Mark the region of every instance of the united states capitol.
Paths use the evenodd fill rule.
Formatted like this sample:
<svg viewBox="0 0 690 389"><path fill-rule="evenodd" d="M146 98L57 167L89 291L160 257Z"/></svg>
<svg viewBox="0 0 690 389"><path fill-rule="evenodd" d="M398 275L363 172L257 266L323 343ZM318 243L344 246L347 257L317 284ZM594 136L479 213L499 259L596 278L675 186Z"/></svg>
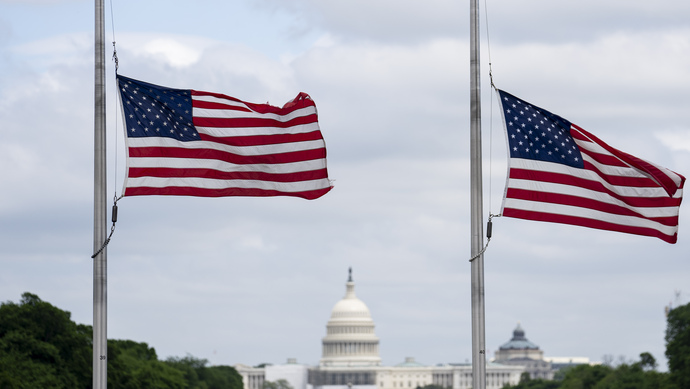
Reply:
<svg viewBox="0 0 690 389"><path fill-rule="evenodd" d="M383 366L379 351L379 339L375 333L375 325L367 305L356 296L351 269L344 297L334 305L326 328L326 336L322 338L322 356L318 366L303 365L290 357L285 364L255 367L239 364L234 366L243 378L244 389L262 389L266 381L286 380L294 389L345 389L355 387L359 389L411 389L432 385L450 389L470 389L472 385L472 366L468 363L448 363L429 366L416 362L412 356L393 366ZM516 385L522 374L527 373L533 378L552 379L555 371L566 365L589 363L588 358L544 358L542 350L526 338L524 331L519 324L513 333L513 337L496 351L495 356L486 366L486 388L500 388L507 384Z"/></svg>

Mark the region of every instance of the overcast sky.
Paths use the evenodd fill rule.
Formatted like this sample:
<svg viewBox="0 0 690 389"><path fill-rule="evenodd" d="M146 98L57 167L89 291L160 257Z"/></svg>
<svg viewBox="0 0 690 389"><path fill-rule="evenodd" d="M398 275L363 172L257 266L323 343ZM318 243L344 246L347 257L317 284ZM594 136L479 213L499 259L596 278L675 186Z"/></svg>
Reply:
<svg viewBox="0 0 690 389"><path fill-rule="evenodd" d="M149 0L106 3L108 162L108 198L121 193L125 163L124 143L115 91L111 41L116 40L121 74L164 86L220 92L248 101L282 105L303 91L315 100L328 150L328 169L336 187L321 199L255 198L131 197L119 201L119 221L108 251L108 337L149 343L161 358L190 354L217 364L283 363L289 356L316 365L321 355L321 341L333 305L344 296L348 267L353 267L357 295L369 306L375 323L384 365L395 365L409 355L426 364L470 361L471 355L469 188L469 7L465 1L207 0L198 2ZM482 2L482 55L484 214L499 213L507 165L502 122L487 79L490 56L496 86L573 121L616 148L690 176L690 128L686 118L690 101L690 2L679 0L540 1L488 0L489 41ZM26 290L69 312L77 323L92 324L94 3L80 0L0 0L0 301L18 301ZM683 205L677 245L652 238L508 218L495 219L492 240L485 256L486 342L488 357L511 337L518 321L546 356L580 356L600 361L605 354L632 360L650 351L666 371L664 306L690 301L690 211Z"/></svg>

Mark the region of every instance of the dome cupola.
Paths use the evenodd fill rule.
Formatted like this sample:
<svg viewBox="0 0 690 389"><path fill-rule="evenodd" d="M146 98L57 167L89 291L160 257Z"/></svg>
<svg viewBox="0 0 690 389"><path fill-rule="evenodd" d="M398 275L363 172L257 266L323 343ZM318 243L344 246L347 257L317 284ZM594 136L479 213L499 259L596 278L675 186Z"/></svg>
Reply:
<svg viewBox="0 0 690 389"><path fill-rule="evenodd" d="M327 334L322 340L322 356L320 366L375 366L380 365L381 360L379 356L379 340L374 331L374 324L369 310L365 303L355 295L355 286L352 276L352 270L350 267L348 280L346 284L346 292L344 297L334 305L327 326Z"/></svg>

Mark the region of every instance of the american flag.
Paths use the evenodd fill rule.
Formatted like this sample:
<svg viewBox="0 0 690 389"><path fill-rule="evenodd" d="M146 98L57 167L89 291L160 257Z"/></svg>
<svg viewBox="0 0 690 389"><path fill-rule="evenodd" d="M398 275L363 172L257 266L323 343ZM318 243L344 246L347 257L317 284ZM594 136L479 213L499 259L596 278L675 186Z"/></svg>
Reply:
<svg viewBox="0 0 690 389"><path fill-rule="evenodd" d="M503 203L502 215L516 218L561 223L655 237L670 243L677 242L678 218L685 178L681 175L613 148L583 129L554 114L503 91L499 90L502 111L508 139L509 153L509 171Z"/></svg>
<svg viewBox="0 0 690 389"><path fill-rule="evenodd" d="M127 196L148 195L177 195L210 197L233 196L292 196L315 200L333 188L327 174L325 143L319 127L315 103L307 94L301 93L281 108L265 104L252 104L222 94L158 86L118 75L118 83L126 126L127 160L127 175L123 194Z"/></svg>

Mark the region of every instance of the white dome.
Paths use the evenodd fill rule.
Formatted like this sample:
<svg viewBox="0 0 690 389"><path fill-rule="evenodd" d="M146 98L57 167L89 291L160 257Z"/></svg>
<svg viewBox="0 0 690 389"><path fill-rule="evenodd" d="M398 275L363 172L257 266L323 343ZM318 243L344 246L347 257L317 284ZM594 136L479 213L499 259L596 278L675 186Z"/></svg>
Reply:
<svg viewBox="0 0 690 389"><path fill-rule="evenodd" d="M331 321L348 321L352 320L361 321L372 321L370 311L364 302L357 298L354 292L354 282L350 281L346 284L346 296L335 304L331 312Z"/></svg>
<svg viewBox="0 0 690 389"><path fill-rule="evenodd" d="M332 309L330 319L327 324L327 334L322 340L322 358L320 364L324 366L365 366L380 365L379 348L379 340L374 331L375 326L368 308L365 303L356 297L350 269L350 275L346 287L346 293L343 299L337 302Z"/></svg>

